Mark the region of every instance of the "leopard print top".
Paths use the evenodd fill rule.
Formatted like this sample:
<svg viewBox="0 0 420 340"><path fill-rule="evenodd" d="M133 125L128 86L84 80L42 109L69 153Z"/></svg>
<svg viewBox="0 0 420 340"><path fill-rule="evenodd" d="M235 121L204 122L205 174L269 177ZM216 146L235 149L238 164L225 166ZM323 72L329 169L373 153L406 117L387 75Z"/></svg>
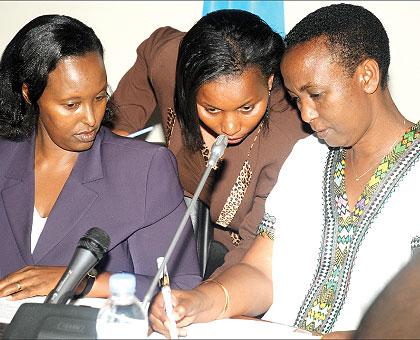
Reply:
<svg viewBox="0 0 420 340"><path fill-rule="evenodd" d="M261 123L258 130L251 145L243 165L226 201L218 218L216 224L226 228L229 226L239 208L240 205L245 195L252 177L252 171L249 159L251 151L258 137L261 130L262 125ZM168 114L166 130L166 138L169 145L175 122L176 116L175 112L172 108L168 108ZM210 152L207 146L204 143L200 151L207 167ZM241 238L239 234L234 232L230 232L231 241L236 246L240 244Z"/></svg>

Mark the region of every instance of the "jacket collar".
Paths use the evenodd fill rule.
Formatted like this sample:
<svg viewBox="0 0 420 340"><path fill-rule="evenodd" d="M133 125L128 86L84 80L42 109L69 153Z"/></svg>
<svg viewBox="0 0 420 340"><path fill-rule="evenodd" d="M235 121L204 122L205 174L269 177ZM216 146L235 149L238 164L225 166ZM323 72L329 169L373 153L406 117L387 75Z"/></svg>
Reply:
<svg viewBox="0 0 420 340"><path fill-rule="evenodd" d="M94 143L90 149L79 154L78 159L72 171L71 176L73 176L83 184L103 178L103 172L101 160L101 146L106 134L103 127L99 130ZM14 155L6 172L6 177L11 179L22 180L33 172L34 162L35 140L35 133L29 139L18 143L14 153Z"/></svg>
<svg viewBox="0 0 420 340"><path fill-rule="evenodd" d="M68 235L89 209L98 196L93 185L87 185L103 178L103 172L101 154L101 147L107 131L101 128L91 149L80 153L73 169L53 207L33 253L30 253L30 245L34 204L34 191L35 187L34 172L34 161L35 135L28 140L20 143L16 146L13 158L5 176L18 182L6 188L1 192L5 207L13 233L22 256L28 264L37 263Z"/></svg>

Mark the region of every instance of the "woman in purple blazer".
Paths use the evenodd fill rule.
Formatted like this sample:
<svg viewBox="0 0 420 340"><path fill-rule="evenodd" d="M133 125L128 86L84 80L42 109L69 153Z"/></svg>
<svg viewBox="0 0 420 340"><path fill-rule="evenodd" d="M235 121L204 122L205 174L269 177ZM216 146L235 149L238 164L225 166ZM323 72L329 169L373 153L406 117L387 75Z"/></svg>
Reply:
<svg viewBox="0 0 420 340"><path fill-rule="evenodd" d="M10 296L15 299L47 294L54 288L70 260L81 236L91 227L98 227L110 234L111 242L108 253L100 263L100 272L89 295L103 297L108 295L108 278L111 272L126 271L137 275L137 296L143 297L156 271L156 258L164 255L185 211L185 206L174 157L167 148L117 136L101 125L111 122L112 112L108 98L106 73L103 61L103 48L92 29L75 19L66 16L46 15L36 18L23 27L6 47L0 65L0 296ZM192 288L201 281L192 227L186 228L168 266L173 285L179 288ZM87 283L87 279L81 283L80 291Z"/></svg>

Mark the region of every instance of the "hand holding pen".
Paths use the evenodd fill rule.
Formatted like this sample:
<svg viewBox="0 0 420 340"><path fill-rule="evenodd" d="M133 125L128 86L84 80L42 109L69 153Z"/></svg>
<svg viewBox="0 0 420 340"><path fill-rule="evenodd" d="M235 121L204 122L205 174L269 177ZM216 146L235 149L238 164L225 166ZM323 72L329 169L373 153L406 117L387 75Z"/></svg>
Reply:
<svg viewBox="0 0 420 340"><path fill-rule="evenodd" d="M159 282L164 302L165 310L167 316L169 321L169 333L171 339L178 339L176 322L173 314L172 295L169 282L169 277L166 266L165 267L162 272ZM162 265L164 258L160 256L157 260L158 269Z"/></svg>

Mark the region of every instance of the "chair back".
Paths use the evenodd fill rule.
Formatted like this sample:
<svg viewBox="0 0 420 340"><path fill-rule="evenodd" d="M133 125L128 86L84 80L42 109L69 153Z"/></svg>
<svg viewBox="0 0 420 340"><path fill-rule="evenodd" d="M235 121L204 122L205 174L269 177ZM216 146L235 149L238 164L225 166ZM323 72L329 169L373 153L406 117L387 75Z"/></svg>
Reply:
<svg viewBox="0 0 420 340"><path fill-rule="evenodd" d="M201 276L205 279L209 277L214 271L216 269L224 263L224 257L227 252L227 248L221 243L213 239L215 226L210 219L210 211L206 204L204 204L201 200L197 200L194 207L191 211L190 217L192 222L197 245L197 250L199 261ZM185 196L184 199L188 207L191 202L191 198Z"/></svg>

